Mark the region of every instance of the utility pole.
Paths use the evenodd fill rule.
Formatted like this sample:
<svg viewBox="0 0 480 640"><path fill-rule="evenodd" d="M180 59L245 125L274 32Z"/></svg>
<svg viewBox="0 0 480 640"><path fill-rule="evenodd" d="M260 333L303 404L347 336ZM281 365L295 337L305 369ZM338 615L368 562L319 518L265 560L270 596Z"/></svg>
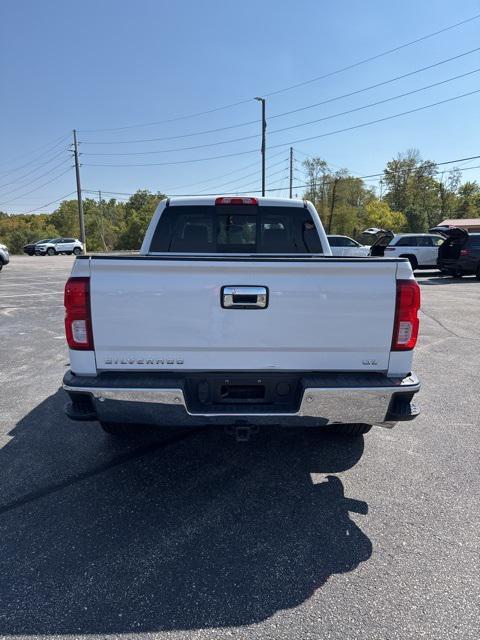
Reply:
<svg viewBox="0 0 480 640"><path fill-rule="evenodd" d="M293 189L293 147L290 147L290 162L289 167L290 165L289 178L289 198L292 199L293 197L293 193L292 195Z"/></svg>
<svg viewBox="0 0 480 640"><path fill-rule="evenodd" d="M105 251L107 251L107 246L105 240L104 230L103 209L102 199L101 195L101 191L99 189L98 193L99 209L100 214L101 230L101 236Z"/></svg>
<svg viewBox="0 0 480 640"><path fill-rule="evenodd" d="M83 209L81 186L80 177L80 171L78 147L76 131L74 128L73 132L73 136L74 156L75 161L76 181L77 191L78 213L79 217L80 239L82 243L83 247L83 253L86 254L86 246L85 229Z"/></svg>
<svg viewBox="0 0 480 640"><path fill-rule="evenodd" d="M336 202L336 192L339 179L340 178L336 177L333 182L330 211L329 221L328 222L328 233L329 235L332 231L332 225L334 210Z"/></svg>
<svg viewBox="0 0 480 640"><path fill-rule="evenodd" d="M267 125L266 118L266 102L265 98L260 97L256 97L255 100L261 102L262 108L262 141L261 145L262 163L262 196L265 196L265 175L266 169L265 165L266 155L266 129Z"/></svg>

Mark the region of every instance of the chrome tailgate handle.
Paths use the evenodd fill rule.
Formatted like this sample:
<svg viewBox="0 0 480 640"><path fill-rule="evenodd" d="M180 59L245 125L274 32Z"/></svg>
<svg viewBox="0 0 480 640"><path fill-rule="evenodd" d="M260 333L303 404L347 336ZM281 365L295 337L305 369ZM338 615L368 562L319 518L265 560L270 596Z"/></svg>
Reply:
<svg viewBox="0 0 480 640"><path fill-rule="evenodd" d="M226 309L265 309L268 305L268 291L267 287L259 286L223 286L221 292L221 306Z"/></svg>

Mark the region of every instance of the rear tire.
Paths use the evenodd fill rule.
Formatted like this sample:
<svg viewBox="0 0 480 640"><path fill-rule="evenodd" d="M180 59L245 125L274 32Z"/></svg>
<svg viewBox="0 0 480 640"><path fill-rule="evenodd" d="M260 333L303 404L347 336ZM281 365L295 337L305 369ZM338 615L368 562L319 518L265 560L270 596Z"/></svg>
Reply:
<svg viewBox="0 0 480 640"><path fill-rule="evenodd" d="M75 247L73 250L73 254L76 256L81 254L82 252L82 251L79 247Z"/></svg>
<svg viewBox="0 0 480 640"><path fill-rule="evenodd" d="M346 437L358 437L365 434L369 432L373 425L369 425L360 423L353 423L351 424L333 424L328 427L329 431L335 435Z"/></svg>
<svg viewBox="0 0 480 640"><path fill-rule="evenodd" d="M0 272L3 268L3 266L4 266L2 262L0 260Z"/></svg>
<svg viewBox="0 0 480 640"><path fill-rule="evenodd" d="M399 257L404 257L408 259L412 268L412 271L416 271L414 270L418 269L418 261L416 257L411 255L404 255Z"/></svg>

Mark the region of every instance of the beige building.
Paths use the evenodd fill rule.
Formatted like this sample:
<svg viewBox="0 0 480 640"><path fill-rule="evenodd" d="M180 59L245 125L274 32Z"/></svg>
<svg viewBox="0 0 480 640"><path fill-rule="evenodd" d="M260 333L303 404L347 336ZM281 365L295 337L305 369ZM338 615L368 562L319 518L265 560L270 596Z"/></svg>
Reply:
<svg viewBox="0 0 480 640"><path fill-rule="evenodd" d="M447 226L460 227L465 229L470 232L480 232L480 218L472 218L468 219L448 219L441 222L439 226Z"/></svg>

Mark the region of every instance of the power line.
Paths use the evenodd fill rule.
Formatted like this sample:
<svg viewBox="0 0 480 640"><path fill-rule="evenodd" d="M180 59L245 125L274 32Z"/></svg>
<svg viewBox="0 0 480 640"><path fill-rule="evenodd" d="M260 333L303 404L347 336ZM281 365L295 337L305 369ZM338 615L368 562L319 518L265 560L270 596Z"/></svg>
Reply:
<svg viewBox="0 0 480 640"><path fill-rule="evenodd" d="M42 205L29 211L21 213L13 214L16 215L25 215L36 212L37 211L60 201L64 200L68 197L77 192L73 191L59 198Z"/></svg>
<svg viewBox="0 0 480 640"><path fill-rule="evenodd" d="M22 169L27 166L29 166L34 163L41 159L51 151L60 145L68 136L64 136L59 140L51 147L46 151L39 156L32 160L18 167L11 169L7 171L2 171L0 175L7 175L14 172Z"/></svg>
<svg viewBox="0 0 480 640"><path fill-rule="evenodd" d="M137 195L133 192L123 192L109 191L102 189L101 188L102 194L129 196ZM82 191L88 193L93 193L98 194L99 189L90 189L82 188Z"/></svg>
<svg viewBox="0 0 480 640"><path fill-rule="evenodd" d="M197 181L197 182L186 185L174 187L170 190L178 189L182 189L187 188L191 186L196 186L200 185L224 178L251 168L258 165L258 160L243 167L215 177L205 180ZM271 160L276 158L283 154L283 151L279 151L279 152L269 155L269 159Z"/></svg>
<svg viewBox="0 0 480 640"><path fill-rule="evenodd" d="M258 161L255 162L243 167L215 177L181 186L173 187L166 192L178 189L183 189L192 186L200 185L224 178L258 165ZM106 194L131 196L136 194L135 193L110 191L102 189L102 193ZM274 159L284 154L282 151L269 155L270 159ZM98 189L83 189L83 191L98 194ZM270 165L271 168L277 165Z"/></svg>
<svg viewBox="0 0 480 640"><path fill-rule="evenodd" d="M472 166L460 168L459 169L460 173L461 172L480 168L480 165L475 165L477 166ZM450 173L451 169L447 171L437 172L437 175L440 174Z"/></svg>
<svg viewBox="0 0 480 640"><path fill-rule="evenodd" d="M321 138L345 132L354 130L382 122L437 106L479 93L480 89L479 89L446 99L402 112L363 123L333 131L292 141L288 143L283 143L275 145L270 145L271 149L287 146L291 144L294 144Z"/></svg>
<svg viewBox="0 0 480 640"><path fill-rule="evenodd" d="M233 184L240 182L247 178L258 175L259 173L258 168L257 171L247 174L241 177L234 180ZM267 168L268 171L275 167L285 163L285 158L282 158L280 161L272 164ZM221 188L226 185L230 185L233 183L229 182L227 183L221 184L218 186L214 188L216 189ZM274 174L269 174L269 178L272 175L276 175ZM258 161L256 164L258 165ZM282 153L283 155L283 150Z"/></svg>
<svg viewBox="0 0 480 640"><path fill-rule="evenodd" d="M247 187L243 185L234 184L224 191L233 193L240 189ZM285 172L285 167L284 165L281 169L272 173L268 174L268 180L270 184L270 178ZM252 177L251 175L248 181L247 180L247 185L252 183ZM224 185L221 185L214 188L216 190L222 189ZM255 175L258 177L260 175L258 171ZM285 160L282 161L285 166Z"/></svg>
<svg viewBox="0 0 480 640"><path fill-rule="evenodd" d="M455 80L469 76L480 71L480 67L471 71L406 92L377 101L351 109L312 120L269 131L270 135L281 132L305 126L356 112L375 106L387 103L394 100L442 85ZM259 134L254 134L248 136L187 147L182 147L171 149L129 152L96 152L83 154L87 156L115 156L152 155L164 153L171 153L179 151L187 151L213 147L257 138Z"/></svg>
<svg viewBox="0 0 480 640"><path fill-rule="evenodd" d="M14 192L25 188L36 182L47 175L51 174L53 171L66 164L64 163L70 162L70 158L66 158L56 165L47 171L33 179L25 184L18 186L3 193L3 197L10 194Z"/></svg>
<svg viewBox="0 0 480 640"><path fill-rule="evenodd" d="M0 185L0 189L11 184L13 184L36 172L39 169L47 165L65 153L66 149L62 149L59 153L57 153L53 156L47 161L39 165L25 174L16 178L16 179L6 183Z"/></svg>
<svg viewBox="0 0 480 640"><path fill-rule="evenodd" d="M128 144L136 144L148 142L166 141L170 140L179 139L219 132L235 128L243 127L249 125L258 125L258 119L248 121L231 125L205 130L172 136L150 138L144 139L113 141L82 141L83 144L92 145L105 145Z"/></svg>
<svg viewBox="0 0 480 640"><path fill-rule="evenodd" d="M179 151L187 151L233 143L251 139L260 138L259 134L256 133L251 135L245 136L238 138L197 145L186 147L180 147L168 149L144 151L128 152L88 152L83 155L87 156L122 156L145 155L153 155L161 153L171 153Z"/></svg>
<svg viewBox="0 0 480 640"><path fill-rule="evenodd" d="M344 180L369 180L384 177L384 172L359 176L346 176ZM200 195L207 196L218 196L225 192L218 192L218 191L206 193L184 194L173 194L170 190L165 190L169 197L175 197L196 196ZM437 166L444 166L448 164L454 164L460 162L465 162L480 158L480 155L433 163ZM246 194L261 193L261 189L240 191L234 189L229 192L241 194ZM103 193L123 195L124 196L131 196L136 194L132 193L106 191L102 190ZM297 189L309 187L309 183L300 183L292 186L292 189ZM269 188L265 192L275 192L284 190L287 187ZM84 189L89 193L98 193L98 189ZM436 171L436 175L442 175L451 171L451 170L445 171ZM480 165L476 166L468 167L460 171L480 168ZM334 181L325 181L325 184L329 184ZM300 152L306 155L305 152ZM279 181L275 181L274 184Z"/></svg>
<svg viewBox="0 0 480 640"><path fill-rule="evenodd" d="M355 176L349 175L343 178L343 180L366 180L375 178L384 177L384 172L377 173L360 176ZM480 158L480 155L446 161L435 163L437 162L432 163L436 166L444 166L448 164L454 164L458 162L462 162ZM307 183L293 185L292 188L298 188L311 186ZM451 172L450 170L440 172L436 171L436 175L438 175ZM480 164L478 167L468 167L460 171L466 170L480 168ZM202 194L204 195L214 196L222 194L216 193ZM324 184L329 184L333 183L333 180L325 180ZM280 189L267 189L267 191L277 191ZM252 193L259 193L260 189L255 191L252 191ZM169 194L173 197L178 194ZM242 193L250 193L246 191ZM193 196L198 194L190 194Z"/></svg>
<svg viewBox="0 0 480 640"><path fill-rule="evenodd" d="M69 171L70 171L72 167L68 167L67 169L56 176L50 180L39 186L29 191L22 194L17 197L17 200L44 187L45 186L58 179L64 175ZM12 201L2 203L3 205L8 204L6 205L13 203L11 202L16 202L16 200L12 200Z"/></svg>
<svg viewBox="0 0 480 640"><path fill-rule="evenodd" d="M395 52L433 37L462 25L473 21L480 18L480 13L473 16L462 21L446 27L388 50L373 56L364 59L331 72L326 73L306 81L305 81L265 94L268 97L312 83L355 68L359 66Z"/></svg>
<svg viewBox="0 0 480 640"><path fill-rule="evenodd" d="M269 93L263 92L255 92L268 97L294 89L344 72L408 47L478 19L480 14L477 14L468 18L400 45L377 54L363 59L346 66L289 86L278 89ZM235 107L244 104L252 102L253 98L247 98L226 105L182 116L145 123L127 125L119 127L114 127L90 129L82 129L81 133L90 132L115 131L145 127L175 122L208 114Z"/></svg>
<svg viewBox="0 0 480 640"><path fill-rule="evenodd" d="M237 185L237 186L221 191L222 192L217 191L214 195L219 195L227 193L231 194L242 193L247 193L247 186ZM269 184L277 184L284 181L286 175L288 177L288 167L282 167L282 169L270 175L269 177L280 174L284 174L279 178L278 178L272 182L269 178ZM201 194L194 194L199 196L206 195L212 195L212 193L205 194L199 193ZM176 197L182 194L175 194L175 198ZM250 180L247 185L252 184ZM258 191L260 194L261 190ZM239 190L242 189L242 191Z"/></svg>
<svg viewBox="0 0 480 640"><path fill-rule="evenodd" d="M450 164L455 164L461 162L465 162L473 160L480 158L480 155L446 161L440 162L432 162L436 166L444 166ZM384 172L382 172L360 176L349 176L346 178L356 179L360 179L364 180L384 177ZM478 167L465 167L464 169L460 168L460 171L476 168ZM451 170L444 172L436 172L436 174L443 173L447 173L451 171Z"/></svg>
<svg viewBox="0 0 480 640"><path fill-rule="evenodd" d="M270 134L277 133L312 124L360 111L372 107L376 106L404 97L415 94L428 89L445 84L452 81L472 75L480 71L480 67L471 71L428 85L384 99L341 112L333 114L316 119L278 129L270 130Z"/></svg>
<svg viewBox="0 0 480 640"><path fill-rule="evenodd" d="M252 194L261 193L260 188L255 190L251 190L240 192L235 192L241 195L247 195ZM301 184L292 185L292 189L305 188L311 186L307 183L299 183ZM198 194L170 194L170 197L193 197ZM281 191L285 189L285 187L278 188L268 188L264 191L269 192L274 192ZM342 180L351 179L349 180L366 179L361 177L348 176ZM222 193L210 193L201 195L208 196L215 196L222 195ZM471 169L480 168L480 164L476 167L472 167L466 168L466 170ZM442 172L437 172L436 175L447 173L450 171L444 171ZM332 184L334 181L325 181L324 184ZM383 175L382 173L377 175Z"/></svg>
<svg viewBox="0 0 480 640"><path fill-rule="evenodd" d="M82 133L91 132L96 132L115 131L152 126L161 124L165 124L209 114L241 105L252 102L253 98L248 98L239 101L218 107L195 113L168 119L146 123L127 125L119 127L90 129L84 129L78 130Z"/></svg>
<svg viewBox="0 0 480 640"><path fill-rule="evenodd" d="M436 166L444 166L448 164L455 164L459 162L464 162L476 159L480 159L480 155L476 155L474 156L466 157L457 159L432 163ZM384 177L384 172L383 172L359 176L346 176L343 180L366 180L376 178ZM170 197L195 196L201 195L208 196L217 196L222 194L222 192L196 193L192 194L174 194L169 190L165 190ZM134 193L130 193L109 191L102 190L102 193L115 194L127 196L135 195ZM311 186L307 183L303 183L301 184L293 185L292 188L298 188ZM86 192L91 193L98 193L98 189L85 189ZM240 193L260 193L262 190L256 190L254 191L244 191ZM480 164L479 167L468 167L460 171L480 168ZM438 174L449 173L450 170L442 172L435 172ZM266 191L277 191L280 189L266 189ZM325 184L331 184L332 180L328 181L325 181Z"/></svg>
<svg viewBox="0 0 480 640"><path fill-rule="evenodd" d="M42 205L36 208L21 214L14 214L17 215L25 215L37 211L50 205L65 199L77 192L74 191L48 203ZM434 163L438 166L480 158L480 154L469 158L465 158L437 163ZM371 174L367 176L349 177L352 179L362 179L364 180L369 178L380 177L384 175L383 173ZM129 196L136 195L133 193L102 191L102 193L115 194ZM300 184L292 185L292 189L308 187L308 183L304 183ZM467 167L460 170L462 171L480 168L480 164L475 166ZM265 190L269 192L280 191L285 189L285 187L280 188L268 189ZM98 193L98 190L88 189L84 189L85 192L92 193ZM259 193L260 189L255 191L241 192L244 193ZM449 171L436 172L437 175L451 172ZM211 193L209 194L202 194L205 195L220 195L217 193ZM191 194L195 196L200 194Z"/></svg>
<svg viewBox="0 0 480 640"><path fill-rule="evenodd" d="M252 149L246 151L224 154L202 158L156 163L125 163L121 164L111 163L87 163L82 166L89 167L131 167L154 166L166 166L182 164L196 163L211 160L229 158L254 153L258 153L258 149Z"/></svg>
<svg viewBox="0 0 480 640"><path fill-rule="evenodd" d="M269 119L273 119L286 116L291 114L310 109L371 90L417 74L431 69L474 53L480 51L480 46L473 49L418 69L354 91L344 94L338 95L320 102L315 103L270 116ZM222 127L172 136L149 138L145 139L113 141L83 141L83 144L92 145L136 144L181 139L214 133L244 127L249 125L258 124L258 120L251 120L244 122L230 125ZM112 155L123 155L121 154L109 154ZM96 155L103 155L99 153Z"/></svg>
<svg viewBox="0 0 480 640"><path fill-rule="evenodd" d="M480 51L480 47L478 47L473 49L435 63L395 77L386 80L354 91L343 94L315 103L277 114L275 114L269 117L270 120L313 108L327 104L338 100L356 95L391 83L406 78L442 65L452 61L466 56L476 52Z"/></svg>
<svg viewBox="0 0 480 640"><path fill-rule="evenodd" d="M288 170L284 168L280 172L284 174L279 178L271 182L269 180L269 184L278 184L284 182L286 177L288 177ZM261 190L256 191L258 190L252 191L253 190L245 191L238 191L239 187L226 191L226 193L236 194L237 193L249 193L250 191L256 193L261 193ZM246 189L246 187L240 187L240 189ZM221 193L218 193L214 195L221 195ZM284 187L282 187L283 191ZM210 195L212 194L208 194L206 195Z"/></svg>
<svg viewBox="0 0 480 640"><path fill-rule="evenodd" d="M446 99L388 116L369 121L355 125L317 135L277 144L269 146L270 149L274 149L293 145L299 143L329 136L361 128L427 109L444 104L466 97L479 93L479 89ZM121 164L113 163L97 163L87 164L84 166L97 167L107 166L116 167L149 166L164 166L202 162L217 159L232 157L258 152L258 149L245 150L246 151L194 159L155 163L125 163Z"/></svg>

